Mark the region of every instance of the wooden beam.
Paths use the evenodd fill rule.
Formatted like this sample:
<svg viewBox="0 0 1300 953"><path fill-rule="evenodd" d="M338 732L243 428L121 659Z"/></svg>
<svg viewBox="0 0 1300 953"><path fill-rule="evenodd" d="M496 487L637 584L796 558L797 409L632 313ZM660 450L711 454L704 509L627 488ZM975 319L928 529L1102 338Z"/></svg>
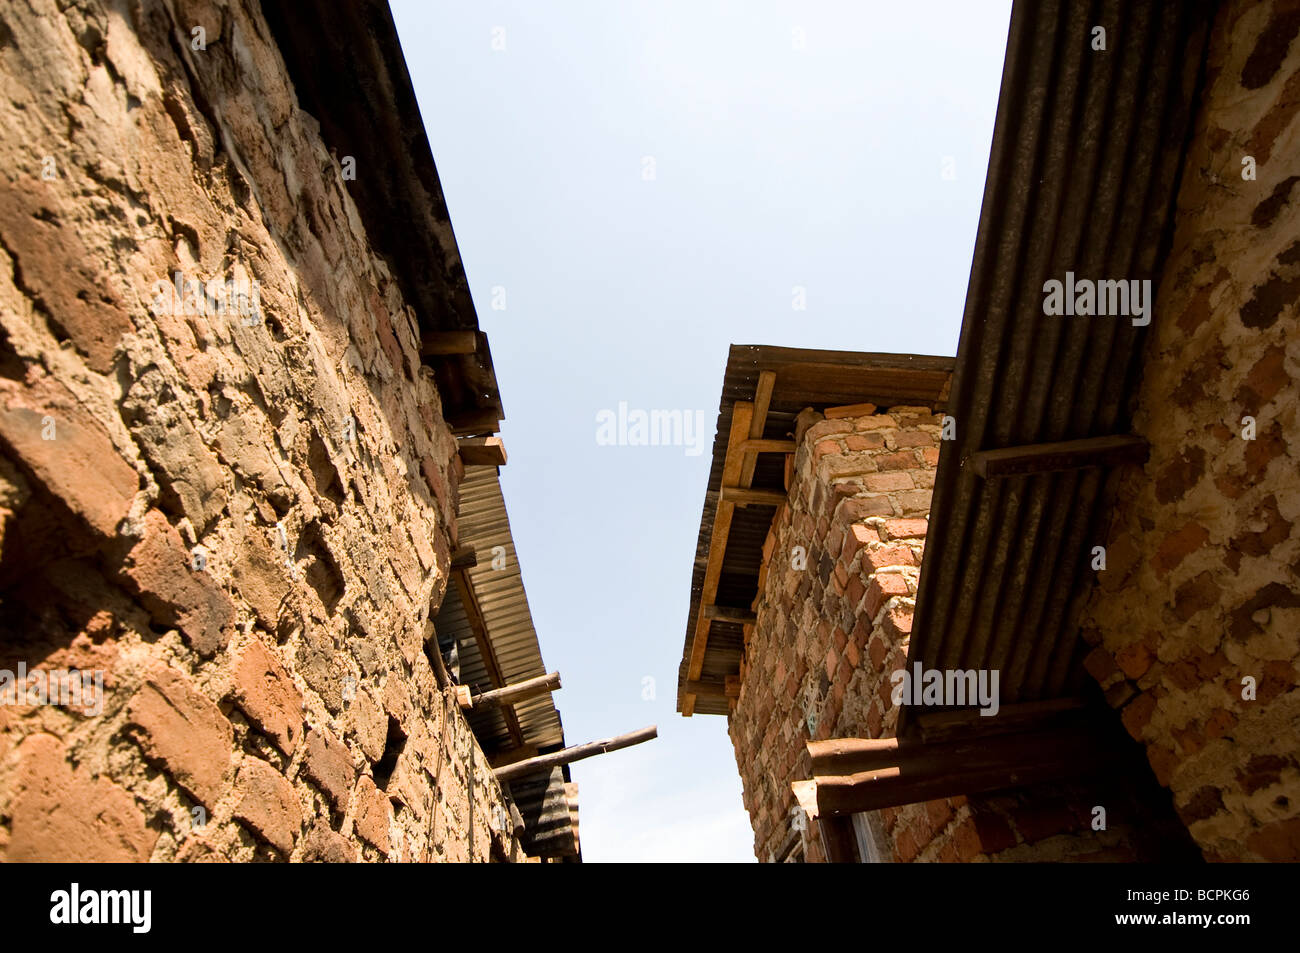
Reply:
<svg viewBox="0 0 1300 953"><path fill-rule="evenodd" d="M463 355L476 353L478 345L478 337L480 332L472 330L458 331L426 332L421 337L420 353L422 357Z"/></svg>
<svg viewBox="0 0 1300 953"><path fill-rule="evenodd" d="M756 438L743 441L740 449L746 453L794 453L796 448L795 441L786 439L760 439Z"/></svg>
<svg viewBox="0 0 1300 953"><path fill-rule="evenodd" d="M558 671L509 685L501 688L474 694L469 700L469 704L461 707L480 709L490 707L497 707L548 694L561 688L561 678Z"/></svg>
<svg viewBox="0 0 1300 953"><path fill-rule="evenodd" d="M700 679L711 621L704 617L703 609L715 601L735 504L720 499L717 504L700 599L700 611L697 619L688 662L687 681ZM735 485L740 479L743 454L739 450L739 444L748 437L753 415L753 405L743 400L733 403L731 423L721 482L722 486ZM682 714L688 717L694 714L695 695L687 690L682 701Z"/></svg>
<svg viewBox="0 0 1300 953"><path fill-rule="evenodd" d="M523 760L496 770L495 775L499 782L505 782L512 778L538 770L560 766L608 752L639 744L657 737L657 726L650 726L640 730L602 740L571 747L547 754Z"/></svg>
<svg viewBox="0 0 1300 953"><path fill-rule="evenodd" d="M761 489L754 489L738 487L723 487L719 493L722 500L738 506L760 505L771 506L778 506L786 501L787 495L784 491Z"/></svg>
<svg viewBox="0 0 1300 953"><path fill-rule="evenodd" d="M696 680L687 680L684 684L684 691L699 697L721 698L726 697L725 684L724 679L698 679Z"/></svg>
<svg viewBox="0 0 1300 953"><path fill-rule="evenodd" d="M861 403L850 405L844 405L826 408L824 412L825 419L837 419L867 416L875 414L878 405L872 403Z"/></svg>
<svg viewBox="0 0 1300 953"><path fill-rule="evenodd" d="M468 412L451 416L447 418L448 425L455 436L497 433L500 429L501 412L494 410Z"/></svg>
<svg viewBox="0 0 1300 953"><path fill-rule="evenodd" d="M1145 463L1149 453L1148 444L1143 438L1129 435L1114 435L1085 439L1010 447L973 453L967 459L973 471L980 477L991 478L1095 467Z"/></svg>
<svg viewBox="0 0 1300 953"><path fill-rule="evenodd" d="M769 369L760 372L755 391L752 416L748 433L749 441L756 441L761 439L766 425L766 421L777 374ZM743 457L740 478L737 485L747 487L751 486L757 460L756 451L745 450L742 444Z"/></svg>
<svg viewBox="0 0 1300 953"><path fill-rule="evenodd" d="M467 617L477 646L489 678L494 687L500 688L506 685L488 633L486 623L466 570L453 570L451 575ZM516 746L522 746L525 742L514 708L507 704L501 710L509 733Z"/></svg>
<svg viewBox="0 0 1300 953"><path fill-rule="evenodd" d="M740 624L753 624L756 620L756 615L752 612L739 608L715 605L705 606L704 613L705 617L711 621L719 621Z"/></svg>
<svg viewBox="0 0 1300 953"><path fill-rule="evenodd" d="M839 739L854 744L833 763L828 763L825 752L813 755L820 767L813 769L813 778L791 784L797 799L810 818L848 814L960 795L968 795L1081 776L1114 767L1117 750L1111 739L1088 722L1061 728L1009 733L946 742L920 743L890 739Z"/></svg>
<svg viewBox="0 0 1300 953"><path fill-rule="evenodd" d="M459 438L458 445L460 459L465 466L484 465L503 466L508 462L502 439L496 436L470 437Z"/></svg>
<svg viewBox="0 0 1300 953"><path fill-rule="evenodd" d="M477 565L477 555L474 547L466 545L462 545L452 552L450 569L455 570L466 569Z"/></svg>
<svg viewBox="0 0 1300 953"><path fill-rule="evenodd" d="M984 716L975 708L919 713L916 719L917 731L924 742L944 741L975 734L983 735L1045 726L1052 721L1060 722L1080 716L1087 703L1080 697L1066 697L1039 701L1002 705L996 716Z"/></svg>

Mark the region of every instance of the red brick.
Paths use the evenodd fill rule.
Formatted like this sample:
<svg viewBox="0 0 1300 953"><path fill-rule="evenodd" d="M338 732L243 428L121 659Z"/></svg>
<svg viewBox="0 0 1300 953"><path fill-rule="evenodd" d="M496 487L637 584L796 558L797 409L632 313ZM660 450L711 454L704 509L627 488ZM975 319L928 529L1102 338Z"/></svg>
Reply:
<svg viewBox="0 0 1300 953"><path fill-rule="evenodd" d="M976 831L978 835L982 852L990 854L994 854L1014 846L1017 840L1004 818L994 813L981 811L973 815Z"/></svg>
<svg viewBox="0 0 1300 953"><path fill-rule="evenodd" d="M1132 737L1140 739L1146 726L1155 710L1156 700L1151 693L1142 693L1130 702L1122 711L1122 720L1126 728Z"/></svg>
<svg viewBox="0 0 1300 953"><path fill-rule="evenodd" d="M894 516L894 507L887 497L881 496L855 496L843 501L835 515L837 519L852 523L874 516Z"/></svg>
<svg viewBox="0 0 1300 953"><path fill-rule="evenodd" d="M308 731L306 752L303 762L303 773L322 790L339 811L346 812L356 773L352 757L346 746L326 729Z"/></svg>
<svg viewBox="0 0 1300 953"><path fill-rule="evenodd" d="M885 492L911 489L914 485L912 478L905 470L885 473L869 473L864 475L863 482L867 489L873 492Z"/></svg>
<svg viewBox="0 0 1300 953"><path fill-rule="evenodd" d="M1112 655L1102 647L1098 646L1090 651L1084 659L1084 667L1098 683L1104 684L1113 676L1120 672Z"/></svg>
<svg viewBox="0 0 1300 953"><path fill-rule="evenodd" d="M914 469L917 465L917 458L913 453L905 451L877 455L874 459L880 471L892 471Z"/></svg>
<svg viewBox="0 0 1300 953"><path fill-rule="evenodd" d="M913 617L913 611L909 606L899 605L888 610L884 619L884 630L894 641L898 641L911 633Z"/></svg>
<svg viewBox="0 0 1300 953"><path fill-rule="evenodd" d="M1149 746L1147 750L1148 759L1157 780L1162 785L1168 787L1172 778L1173 774L1179 763L1179 758L1171 749L1159 746Z"/></svg>
<svg viewBox="0 0 1300 953"><path fill-rule="evenodd" d="M93 777L84 765L74 769L67 759L64 745L52 735L40 733L27 736L17 748L18 765L9 808L10 834L3 858L10 862L147 862L159 834L146 826L145 817L127 792L104 776Z"/></svg>
<svg viewBox="0 0 1300 953"><path fill-rule="evenodd" d="M827 650L824 659L824 666L828 679L834 680L835 671L839 663L839 657L833 648Z"/></svg>
<svg viewBox="0 0 1300 953"><path fill-rule="evenodd" d="M920 538L926 537L928 529L928 519L906 518L904 519L890 519L885 522L885 529L889 539Z"/></svg>
<svg viewBox="0 0 1300 953"><path fill-rule="evenodd" d="M115 348L123 335L134 333L135 328L127 312L110 289L111 281L93 264L98 260L85 243L79 216L72 214L43 214L46 210L67 212L53 193L56 185L31 177L0 188L0 233L9 252L21 265L22 283L33 298L37 298L94 371L107 374L113 368Z"/></svg>
<svg viewBox="0 0 1300 953"><path fill-rule="evenodd" d="M271 739L277 749L291 758L301 741L303 720L302 715L303 697L282 665L266 648L260 640L254 640L244 650L234 670L234 694L239 706L258 728Z"/></svg>
<svg viewBox="0 0 1300 953"><path fill-rule="evenodd" d="M846 647L843 655L853 669L857 669L861 661L861 654L857 645L853 642L849 642Z"/></svg>
<svg viewBox="0 0 1300 953"><path fill-rule="evenodd" d="M1205 571L1179 586L1174 593L1174 611L1182 621L1186 622L1195 614L1218 605L1221 594L1221 590L1210 571Z"/></svg>
<svg viewBox="0 0 1300 953"><path fill-rule="evenodd" d="M932 435L923 431L901 431L895 435L894 441L897 447L932 447L935 443Z"/></svg>
<svg viewBox="0 0 1300 953"><path fill-rule="evenodd" d="M1115 661L1130 680L1137 680L1148 671L1154 659L1153 654L1142 641L1128 643L1115 654Z"/></svg>
<svg viewBox="0 0 1300 953"><path fill-rule="evenodd" d="M885 546L872 550L868 550L864 557L865 568L869 568L871 572L877 572L884 568L895 566L915 566L916 562L910 549L904 546Z"/></svg>
<svg viewBox="0 0 1300 953"><path fill-rule="evenodd" d="M883 449L885 445L884 436L878 433L867 433L865 434L853 434L846 437L845 441L847 448L851 451L859 452Z"/></svg>
<svg viewBox="0 0 1300 953"><path fill-rule="evenodd" d="M302 861L310 863L347 863L356 861L356 848L344 838L325 826L317 824L304 839Z"/></svg>
<svg viewBox="0 0 1300 953"><path fill-rule="evenodd" d="M1158 577L1162 577L1181 563L1184 558L1204 545L1209 539L1208 531L1198 523L1188 522L1178 530L1166 536L1159 546L1152 560L1152 564Z"/></svg>
<svg viewBox="0 0 1300 953"><path fill-rule="evenodd" d="M870 641L868 645L868 652L873 667L876 671L881 669L888 653L888 647L883 638L879 636L875 636Z"/></svg>
<svg viewBox="0 0 1300 953"><path fill-rule="evenodd" d="M908 863L915 859L918 849L915 838L911 829L906 829L896 840L895 850L899 862Z"/></svg>
<svg viewBox="0 0 1300 953"><path fill-rule="evenodd" d="M924 448L922 451L922 457L926 466L931 467L937 467L939 461L940 453L939 449L935 448Z"/></svg>
<svg viewBox="0 0 1300 953"><path fill-rule="evenodd" d="M856 610L866 592L866 585L862 577L861 573L854 573L849 580L846 592L846 596L850 610Z"/></svg>
<svg viewBox="0 0 1300 953"><path fill-rule="evenodd" d="M834 439L828 439L818 442L814 449L813 455L815 463L819 462L825 457L829 455L835 455L844 453L838 441Z"/></svg>
<svg viewBox="0 0 1300 953"><path fill-rule="evenodd" d="M236 778L236 787L241 793L241 798L234 812L235 817L286 856L291 853L302 824L301 806L293 786L272 766L259 758L248 756L241 765Z"/></svg>
<svg viewBox="0 0 1300 953"><path fill-rule="evenodd" d="M969 862L981 854L982 848L974 817L972 816L964 819L954 832L953 837L958 857L961 862Z"/></svg>
<svg viewBox="0 0 1300 953"><path fill-rule="evenodd" d="M946 799L928 801L925 805L930 828L936 834L942 831L951 820L953 815L953 809Z"/></svg>
<svg viewBox="0 0 1300 953"><path fill-rule="evenodd" d="M235 610L223 590L205 573L191 569L191 559L178 533L158 511L152 510L146 515L144 536L130 551L123 574L155 622L180 629L188 644L202 656L209 657L224 648L230 636L229 628Z"/></svg>
<svg viewBox="0 0 1300 953"><path fill-rule="evenodd" d="M154 670L132 699L128 709L128 723L138 729L133 736L148 758L161 763L169 775L196 800L211 810L219 798L233 747L233 730L228 720L212 702L193 688L188 679L163 664Z"/></svg>
<svg viewBox="0 0 1300 953"><path fill-rule="evenodd" d="M62 501L94 531L105 538L115 538L118 526L127 515L140 482L136 471L118 455L106 430L79 406L71 393L54 384L25 393L6 395L6 407L0 411L0 441L4 442L47 490ZM44 440L44 416L53 416L55 440Z"/></svg>

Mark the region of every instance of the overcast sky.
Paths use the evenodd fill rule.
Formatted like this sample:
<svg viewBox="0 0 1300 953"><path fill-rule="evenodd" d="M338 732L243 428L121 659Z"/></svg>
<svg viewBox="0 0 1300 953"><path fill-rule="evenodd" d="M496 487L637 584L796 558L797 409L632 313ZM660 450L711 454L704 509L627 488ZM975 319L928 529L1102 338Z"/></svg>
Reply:
<svg viewBox="0 0 1300 953"><path fill-rule="evenodd" d="M753 861L753 839L724 717L677 715L674 683L687 627L691 574L728 347L733 343L953 355L957 346L1006 42L1010 2L837 3L392 0L395 17L480 320L489 340L506 415L501 432L510 458L501 478L529 601L547 666L564 674L556 699L570 745L657 723L658 740L575 764L585 861ZM597 441L597 417L622 403L630 410L705 412L704 454L685 446L609 446Z"/></svg>

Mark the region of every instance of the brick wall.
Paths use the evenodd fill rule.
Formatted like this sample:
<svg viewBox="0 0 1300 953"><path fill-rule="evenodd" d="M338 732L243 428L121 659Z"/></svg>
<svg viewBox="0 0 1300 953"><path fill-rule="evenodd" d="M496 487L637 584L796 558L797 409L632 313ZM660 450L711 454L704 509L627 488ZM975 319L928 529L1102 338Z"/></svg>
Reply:
<svg viewBox="0 0 1300 953"><path fill-rule="evenodd" d="M889 673L904 666L942 421L926 407L899 407L876 414L815 422L800 434L787 501L778 511L764 547L753 631L748 634L740 694L729 718L729 729L743 781L744 801L755 830L755 853L762 861L781 851L801 821L789 783L808 776L807 740L849 735L879 737L892 734L898 711L890 704ZM814 824L806 832L806 860L825 859Z"/></svg>
<svg viewBox="0 0 1300 953"><path fill-rule="evenodd" d="M1085 617L1085 636L1095 647L1088 663L1133 736L1144 743L1157 778L1172 790L1181 816L1209 860L1300 860L1300 530L1300 335L1296 335L1300 272L1300 18L1294 4L1234 2L1221 9L1210 46L1204 100L1182 176L1172 248L1159 289L1135 426L1152 444L1146 469L1126 479L1107 542L1109 560ZM1243 678L1255 681L1255 698L1243 698ZM1255 179L1242 178L1246 156L1254 161Z"/></svg>
<svg viewBox="0 0 1300 953"><path fill-rule="evenodd" d="M891 675L905 666L943 419L924 407L892 407L887 413L815 422L799 435L786 504L779 508L764 547L754 628L747 636L740 693L728 721L760 861L784 856L793 843L811 863L826 859L817 828L799 814L790 783L810 776L807 740L837 737L893 737L899 712L893 703ZM1142 772L1118 771L1104 778L1069 784L1037 785L988 796L953 797L872 812L867 818L882 860L899 862L1143 860L1184 856L1185 834L1167 807L1167 796ZM1107 809L1105 830L1093 830L1095 806Z"/></svg>
<svg viewBox="0 0 1300 953"><path fill-rule="evenodd" d="M256 2L60 3L38 0L0 10L0 124L5 130L0 185L0 669L99 671L103 708L0 704L0 855L10 859L486 859L493 845L513 851L501 827L501 795L461 714L439 694L424 643L447 582L459 463L430 374L420 363L415 319L383 262L371 251L339 168L296 99ZM180 271L186 281L259 283L260 315L172 314L154 284ZM197 25L206 30L206 50L191 46Z"/></svg>

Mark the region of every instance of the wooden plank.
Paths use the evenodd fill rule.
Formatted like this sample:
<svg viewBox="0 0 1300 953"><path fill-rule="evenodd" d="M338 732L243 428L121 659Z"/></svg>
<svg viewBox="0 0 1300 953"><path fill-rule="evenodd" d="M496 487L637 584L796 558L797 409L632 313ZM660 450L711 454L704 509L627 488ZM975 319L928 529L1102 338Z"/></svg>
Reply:
<svg viewBox="0 0 1300 953"><path fill-rule="evenodd" d="M687 681L697 680L701 675L710 622L704 615L704 607L714 604L735 505L720 499L717 505L700 600L700 609L693 636L688 666ZM737 400L733 405L731 424L721 480L721 486L733 485L739 480L743 456L738 450L739 444L748 437L753 415L753 404ZM695 694L685 690L682 702L682 714L687 717L694 714Z"/></svg>
<svg viewBox="0 0 1300 953"><path fill-rule="evenodd" d="M463 545L452 552L450 568L453 570L466 569L477 565L477 556L476 551L473 546Z"/></svg>
<svg viewBox="0 0 1300 953"><path fill-rule="evenodd" d="M738 624L753 624L756 620L756 615L752 612L738 608L714 605L705 607L704 612L705 617L711 621L720 621Z"/></svg>
<svg viewBox="0 0 1300 953"><path fill-rule="evenodd" d="M797 799L811 818L849 814L955 796L976 794L1075 777L1115 768L1118 750L1109 737L1087 722L1058 729L1018 732L938 743L897 743L891 751L884 743L895 739L879 739L880 747L859 749L854 757L861 763L877 766L851 773L822 774L791 784ZM846 758L837 764L835 771L845 770L850 763Z"/></svg>
<svg viewBox="0 0 1300 953"><path fill-rule="evenodd" d="M741 450L747 453L795 453L796 447L794 440L784 439L747 439L741 443Z"/></svg>
<svg viewBox="0 0 1300 953"><path fill-rule="evenodd" d="M422 357L463 355L476 353L478 345L478 337L480 332L472 330L460 331L427 332L421 335L420 353Z"/></svg>
<svg viewBox="0 0 1300 953"><path fill-rule="evenodd" d="M495 775L498 781L504 783L512 778L538 770L560 766L601 754L639 744L657 737L657 726L651 726L639 730L603 740L565 748L559 751L523 760L496 770Z"/></svg>
<svg viewBox="0 0 1300 953"><path fill-rule="evenodd" d="M487 434L495 433L500 430L500 422L503 418L499 411L491 410L485 410L460 414L447 417L448 425L455 436Z"/></svg>
<svg viewBox="0 0 1300 953"><path fill-rule="evenodd" d="M451 575L467 617L481 658L493 686L498 688L505 687L505 681L489 637L485 620L466 570L453 570ZM512 706L506 704L501 711L511 738L516 746L523 746L524 740L517 716Z"/></svg>
<svg viewBox="0 0 1300 953"><path fill-rule="evenodd" d="M720 495L721 500L739 506L759 505L772 506L778 506L786 501L787 495L784 491L724 486L721 490Z"/></svg>
<svg viewBox="0 0 1300 953"><path fill-rule="evenodd" d="M837 419L868 416L875 414L877 410L877 405L873 403L859 403L850 405L844 405L826 408L824 412L825 419Z"/></svg>
<svg viewBox="0 0 1300 953"><path fill-rule="evenodd" d="M458 450L461 461L465 466L482 465L502 466L506 464L507 458L502 439L496 436L486 437L466 437L458 440Z"/></svg>
<svg viewBox="0 0 1300 953"><path fill-rule="evenodd" d="M977 452L970 455L967 461L977 476L987 478L1078 469L1089 467L1144 463L1149 453L1148 443L1141 437L1129 435L1113 435L1076 440L1019 446Z"/></svg>
<svg viewBox="0 0 1300 953"><path fill-rule="evenodd" d="M721 679L698 679L685 681L683 688L686 692L699 697L721 698L726 697L725 681Z"/></svg>
<svg viewBox="0 0 1300 953"><path fill-rule="evenodd" d="M921 739L927 742L949 740L966 735L995 733L1030 728L1075 717L1086 708L1086 701L1075 696L1008 705L1002 705L995 716L982 716L977 708L919 713L916 720Z"/></svg>
<svg viewBox="0 0 1300 953"><path fill-rule="evenodd" d="M822 816L817 821L821 841L826 853L827 863L859 863L856 837L851 817L831 816Z"/></svg>
<svg viewBox="0 0 1300 953"><path fill-rule="evenodd" d="M751 442L761 439L765 425L777 374L771 370L765 370L760 372L756 386L751 420L748 435ZM738 485L742 487L751 486L757 461L756 451L745 450L742 443L743 460Z"/></svg>

